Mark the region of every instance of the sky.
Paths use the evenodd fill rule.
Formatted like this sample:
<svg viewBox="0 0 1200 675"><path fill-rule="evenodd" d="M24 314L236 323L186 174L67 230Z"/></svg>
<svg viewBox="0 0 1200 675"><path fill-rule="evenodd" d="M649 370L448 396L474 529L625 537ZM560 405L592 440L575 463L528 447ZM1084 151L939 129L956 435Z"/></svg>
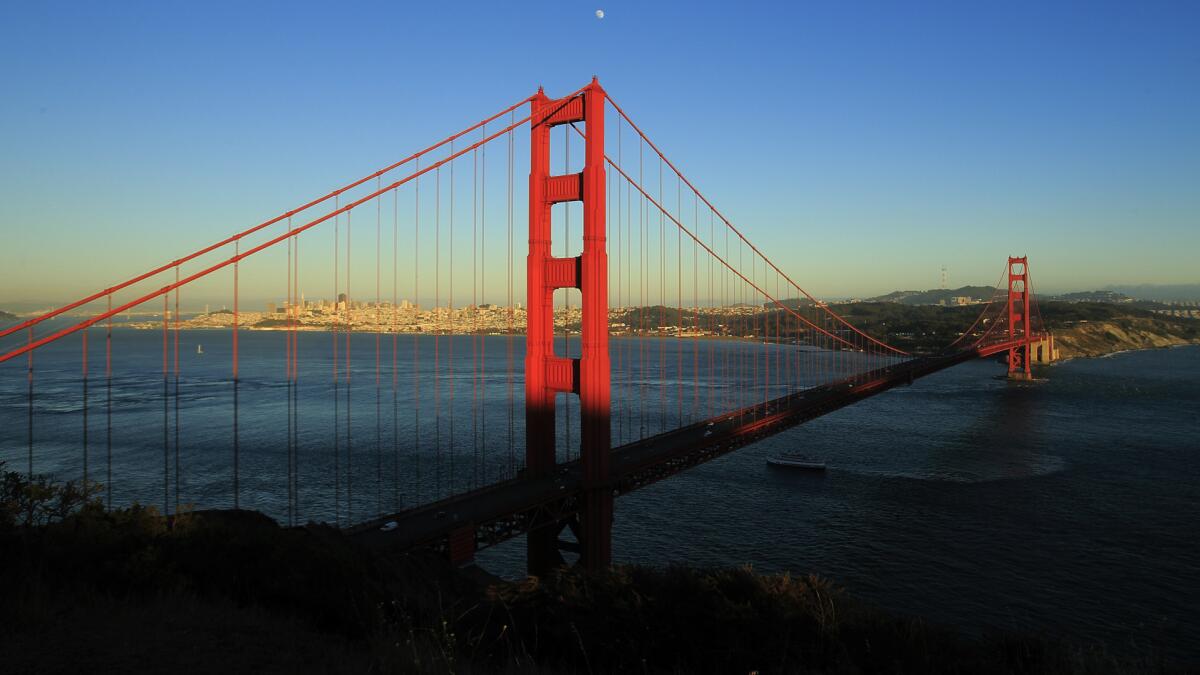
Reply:
<svg viewBox="0 0 1200 675"><path fill-rule="evenodd" d="M64 302L203 246L379 168L543 87L553 97L574 91L594 75L710 199L797 282L818 296L862 296L938 286L945 265L951 286L994 283L1008 255L1028 255L1040 291L1084 290L1112 284L1200 283L1200 4L1191 2L825 3L791 2L392 2L351 3L4 2L0 12L0 302Z"/></svg>

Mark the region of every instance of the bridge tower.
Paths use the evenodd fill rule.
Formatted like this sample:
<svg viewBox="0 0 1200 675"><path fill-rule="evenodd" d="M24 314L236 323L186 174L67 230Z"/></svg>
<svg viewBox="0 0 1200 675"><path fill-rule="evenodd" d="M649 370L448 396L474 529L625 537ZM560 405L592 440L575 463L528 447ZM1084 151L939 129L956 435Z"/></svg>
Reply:
<svg viewBox="0 0 1200 675"><path fill-rule="evenodd" d="M1008 257L1008 323L1009 335L1012 340L1020 340L1021 344L1010 349L1008 355L1008 375L1010 379L1032 380L1031 369L1030 348L1032 341L1032 329L1030 325L1030 292L1027 257Z"/></svg>
<svg viewBox="0 0 1200 675"><path fill-rule="evenodd" d="M532 102L529 201L529 252L527 262L527 332L525 366L526 419L526 474L532 478L553 475L556 466L555 399L560 391L580 396L581 424L580 456L583 469L583 501L578 522L548 520L533 524L527 536L527 563L530 574L543 574L563 563L559 533L569 524L579 540L580 562L588 569L602 569L610 564L613 499L609 479L611 394L608 343L604 128L605 93L595 78L580 94L552 101L540 90ZM553 353L553 292L562 288L579 288L582 298L581 358L567 359ZM583 121L585 128L585 164L581 174L550 175L550 131L554 126ZM583 209L583 252L579 257L557 258L551 255L551 205L581 200Z"/></svg>

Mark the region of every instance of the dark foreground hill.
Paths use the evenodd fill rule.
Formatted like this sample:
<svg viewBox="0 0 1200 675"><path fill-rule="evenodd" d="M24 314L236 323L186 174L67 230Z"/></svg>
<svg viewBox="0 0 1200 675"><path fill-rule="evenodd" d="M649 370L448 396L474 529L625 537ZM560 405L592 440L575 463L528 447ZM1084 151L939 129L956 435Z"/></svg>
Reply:
<svg viewBox="0 0 1200 675"><path fill-rule="evenodd" d="M1175 672L1151 655L1115 658L1103 651L1018 635L973 636L871 608L820 578L754 574L752 570L620 567L596 576L570 569L548 578L505 583L476 570L456 570L432 554L385 555L362 547L339 531L321 524L287 529L255 512L197 512L163 520L150 508L136 507L107 513L78 493L43 483L30 492L16 473L5 476L6 501L0 503L0 648L4 673L108 672L555 673L649 672L658 673L1074 673Z"/></svg>

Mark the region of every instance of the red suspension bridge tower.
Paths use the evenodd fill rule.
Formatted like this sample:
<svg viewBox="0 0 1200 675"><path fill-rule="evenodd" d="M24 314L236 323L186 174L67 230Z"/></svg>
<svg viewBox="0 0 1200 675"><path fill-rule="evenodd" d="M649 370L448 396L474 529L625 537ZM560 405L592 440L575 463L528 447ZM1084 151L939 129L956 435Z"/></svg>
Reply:
<svg viewBox="0 0 1200 675"><path fill-rule="evenodd" d="M1008 323L1009 333L1012 340L1019 340L1020 344L1009 349L1008 356L1008 376L1012 379L1032 380L1030 357L1030 346L1033 336L1030 324L1030 291L1027 257L1008 257Z"/></svg>
<svg viewBox="0 0 1200 675"><path fill-rule="evenodd" d="M596 79L579 94L552 101L540 90L532 102L531 135L531 165L529 183L529 253L527 262L526 417L526 469L531 478L553 474L556 465L555 398L560 391L580 396L581 426L580 456L583 469L583 503L575 533L579 542L580 562L589 569L603 568L610 563L613 498L609 484L609 466L611 401L607 314L607 264L605 218L604 91ZM563 288L578 288L582 298L581 358L575 360L553 354L553 292ZM581 200L583 209L583 254L569 259L551 256L551 208L554 204ZM553 127L577 122L585 123L585 164L581 174L550 175L550 132ZM527 540L528 566L532 573L543 573L561 564L559 534L567 522L542 522L529 532Z"/></svg>

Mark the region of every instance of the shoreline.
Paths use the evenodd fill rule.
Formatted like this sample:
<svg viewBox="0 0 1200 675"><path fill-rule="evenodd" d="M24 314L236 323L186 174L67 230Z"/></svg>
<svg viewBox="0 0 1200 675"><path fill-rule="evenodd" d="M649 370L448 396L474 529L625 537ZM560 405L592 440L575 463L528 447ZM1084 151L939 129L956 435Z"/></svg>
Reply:
<svg viewBox="0 0 1200 675"><path fill-rule="evenodd" d="M1122 349L1109 352L1094 354L1077 354L1062 358L1051 363L1043 364L1035 364L1045 367L1051 367L1067 363L1074 360L1093 359L1105 359L1122 355L1148 351L1167 350L1192 347L1200 347L1200 341L1190 341L1158 346L1150 346Z"/></svg>

